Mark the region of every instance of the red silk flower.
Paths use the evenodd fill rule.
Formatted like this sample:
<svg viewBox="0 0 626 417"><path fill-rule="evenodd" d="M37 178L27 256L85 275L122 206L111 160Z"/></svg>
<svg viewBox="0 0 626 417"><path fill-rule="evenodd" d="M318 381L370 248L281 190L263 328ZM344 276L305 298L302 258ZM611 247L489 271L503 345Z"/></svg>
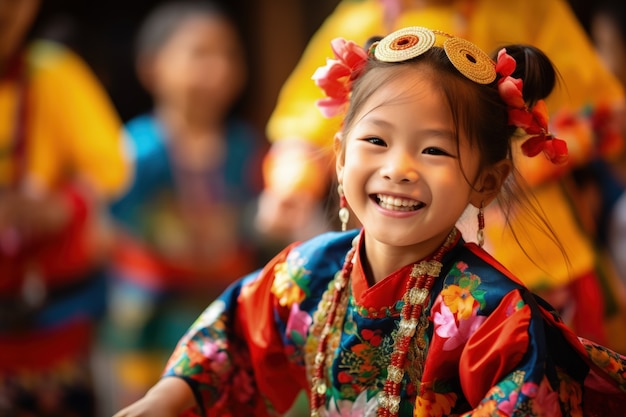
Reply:
<svg viewBox="0 0 626 417"><path fill-rule="evenodd" d="M549 118L546 104L543 100L539 100L532 109L528 109L523 97L523 80L511 76L516 67L515 59L506 53L506 48L499 50L496 66L496 71L501 77L498 82L498 90L502 99L508 106L508 124L522 129L530 136L522 145L522 153L530 158L542 152L554 164L564 163L568 157L568 151L566 142L548 133L548 124Z"/></svg>
<svg viewBox="0 0 626 417"><path fill-rule="evenodd" d="M317 101L317 106L325 117L332 117L341 113L348 102L353 80L359 76L368 58L367 52L362 48L352 41L347 41L342 38L336 38L330 43L336 59L327 59L327 64L317 69L312 77L315 82L324 92L326 97Z"/></svg>

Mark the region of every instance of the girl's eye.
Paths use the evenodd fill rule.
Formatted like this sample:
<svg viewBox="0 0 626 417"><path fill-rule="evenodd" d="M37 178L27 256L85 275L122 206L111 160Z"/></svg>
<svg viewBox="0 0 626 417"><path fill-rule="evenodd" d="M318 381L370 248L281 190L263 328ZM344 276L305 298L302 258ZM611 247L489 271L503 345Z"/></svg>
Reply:
<svg viewBox="0 0 626 417"><path fill-rule="evenodd" d="M424 149L422 153L430 155L443 155L447 156L451 155L447 152L439 148L431 147L427 147L429 148Z"/></svg>
<svg viewBox="0 0 626 417"><path fill-rule="evenodd" d="M376 137L367 137L369 138L365 138L364 140L372 144L380 146L386 146L386 142L380 138Z"/></svg>

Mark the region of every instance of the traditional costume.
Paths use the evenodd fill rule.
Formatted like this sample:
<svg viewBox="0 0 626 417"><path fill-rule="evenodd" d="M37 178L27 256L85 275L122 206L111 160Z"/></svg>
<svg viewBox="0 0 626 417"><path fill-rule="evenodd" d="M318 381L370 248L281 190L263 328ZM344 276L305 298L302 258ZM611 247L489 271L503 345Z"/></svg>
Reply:
<svg viewBox="0 0 626 417"><path fill-rule="evenodd" d="M613 110L624 105L623 91L617 79L603 66L586 34L565 0L512 2L505 4L497 0L464 0L444 2L377 0L355 1L343 0L326 20L311 40L299 63L282 88L277 105L268 123L267 134L273 145L264 164L266 187L277 193L289 194L296 190L305 190L322 199L328 191L332 168L332 139L340 127L341 117L326 119L313 104L324 96L322 92L310 79L320 62L333 53L327 48L333 38L342 37L363 45L371 35L384 35L399 27L426 26L463 37L486 51L494 51L504 44L520 43L533 45L545 52L557 68L561 81L546 101L553 123L550 130L568 142L570 157L568 164L555 166L544 158L516 158L516 163L524 178L532 187L551 225L564 245L570 264L567 268L561 250L538 228L521 218L511 218L517 230L524 230L516 238L496 216L490 216L485 229L486 243L491 253L535 291L565 289L572 295L567 298L579 299L568 322L577 332L602 343L608 343L626 352L626 342L613 331L608 336L604 323L604 304L618 306L622 300L615 300L616 280L607 267L604 274L599 271L599 257L592 239L580 225L580 213L563 178L573 167L582 165L597 157L611 157L621 150L622 140L610 123ZM526 242L525 248L535 261L516 250L518 238ZM571 305L558 307L569 310Z"/></svg>
<svg viewBox="0 0 626 417"><path fill-rule="evenodd" d="M519 280L474 243L466 243L455 230L441 249L429 257L403 267L373 286L368 285L361 259L363 249L358 231L332 232L285 249L262 270L242 278L211 304L190 328L171 357L164 375L185 378L201 406L190 415L278 415L288 410L300 390L312 390L313 415L328 416L376 416L379 402L389 415L410 416L487 415L574 415L621 416L626 395L626 358L576 336L565 326L554 309L529 292ZM404 366L393 366L402 347L407 350Z"/></svg>

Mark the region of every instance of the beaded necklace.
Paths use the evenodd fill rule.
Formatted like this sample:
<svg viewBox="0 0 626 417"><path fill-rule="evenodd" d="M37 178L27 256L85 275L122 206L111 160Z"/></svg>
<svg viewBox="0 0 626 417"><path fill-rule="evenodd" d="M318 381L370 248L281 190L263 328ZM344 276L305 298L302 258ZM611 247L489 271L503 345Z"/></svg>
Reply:
<svg viewBox="0 0 626 417"><path fill-rule="evenodd" d="M405 368L411 340L416 333L423 334L423 329L417 329L425 302L428 298L433 285L441 270L443 257L456 242L457 231L455 227L448 236L442 246L429 258L413 265L412 270L407 280L406 289L403 296L404 304L402 308L399 326L394 342L394 348L387 370L387 377L383 391L379 392L377 416L382 417L392 417L397 416L399 411L401 383L405 373ZM354 245L347 254L340 274L335 277L334 286L334 291L324 326L320 335L312 373L311 388L311 417L320 417L325 408L327 387L325 376L325 367L328 357L328 344L332 329L338 316L339 307L346 302L349 293L346 289L349 283L353 267L353 259L358 245ZM342 326L338 325L337 329L341 330Z"/></svg>

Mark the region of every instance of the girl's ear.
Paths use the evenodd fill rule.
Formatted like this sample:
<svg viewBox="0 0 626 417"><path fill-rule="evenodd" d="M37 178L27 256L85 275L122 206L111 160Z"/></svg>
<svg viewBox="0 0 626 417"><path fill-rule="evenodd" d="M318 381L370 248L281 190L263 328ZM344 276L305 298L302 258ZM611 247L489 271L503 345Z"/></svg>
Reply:
<svg viewBox="0 0 626 417"><path fill-rule="evenodd" d="M510 160L504 159L484 170L479 177L476 183L475 190L472 194L470 201L475 207L486 207L499 193L504 183L513 168Z"/></svg>
<svg viewBox="0 0 626 417"><path fill-rule="evenodd" d="M340 184L342 183L343 179L344 157L345 159L343 141L341 132L337 132L334 137L334 149L336 165L336 170L338 182Z"/></svg>

